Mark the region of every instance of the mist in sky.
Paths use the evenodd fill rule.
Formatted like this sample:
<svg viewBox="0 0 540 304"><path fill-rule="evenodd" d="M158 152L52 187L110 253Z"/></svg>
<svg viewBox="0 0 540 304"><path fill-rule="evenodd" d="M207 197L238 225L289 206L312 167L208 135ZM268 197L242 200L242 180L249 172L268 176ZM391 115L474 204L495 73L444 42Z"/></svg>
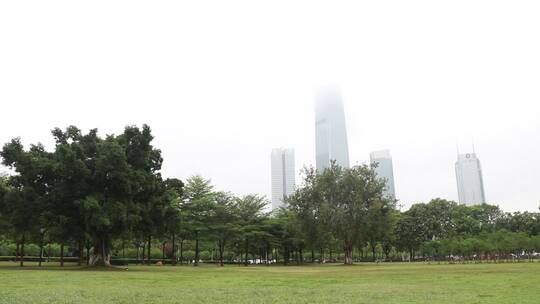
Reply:
<svg viewBox="0 0 540 304"><path fill-rule="evenodd" d="M462 153L471 151L473 142L482 166L487 201L507 211L537 210L540 202L540 38L540 1L279 1L204 1L6 1L0 2L0 144L20 135L25 144L43 142L49 150L54 146L49 130L73 124L83 129L98 128L101 134L121 133L125 125L147 123L152 127L156 146L164 152L163 176L183 178L197 173L211 179L217 189L231 191L237 194L258 193L270 196L270 152L275 147L295 148L296 168L315 164L315 127L314 96L319 86L331 83L339 85L344 102L351 165L368 162L370 151L390 149L393 157L396 196L405 207L437 197L458 200L454 164L457 158L456 143Z"/></svg>

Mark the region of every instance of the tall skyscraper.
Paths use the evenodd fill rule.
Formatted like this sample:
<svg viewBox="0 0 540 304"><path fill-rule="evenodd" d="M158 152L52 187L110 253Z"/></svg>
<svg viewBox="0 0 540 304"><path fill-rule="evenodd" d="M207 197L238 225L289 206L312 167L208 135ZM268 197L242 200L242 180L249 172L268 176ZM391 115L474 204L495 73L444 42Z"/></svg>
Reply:
<svg viewBox="0 0 540 304"><path fill-rule="evenodd" d="M284 198L294 193L295 185L295 158L293 149L281 149L273 149L271 155L272 192L272 209L274 210L285 205Z"/></svg>
<svg viewBox="0 0 540 304"><path fill-rule="evenodd" d="M485 196L482 173L480 162L475 153L468 153L466 154L459 154L458 159L455 164L456 174L459 202L466 205L475 205L485 203Z"/></svg>
<svg viewBox="0 0 540 304"><path fill-rule="evenodd" d="M316 164L317 170L322 171L330 166L330 163L333 159L339 165L343 167L349 167L349 162L348 145L345 118L343 102L342 98L338 90L332 87L327 87L320 90L316 98L316 114Z"/></svg>
<svg viewBox="0 0 540 304"><path fill-rule="evenodd" d="M386 180L386 184L385 195L395 199L395 189L393 169L393 164L391 155L389 150L380 150L382 151L377 151L370 153L370 160L372 164L377 162L377 166L374 171L377 173L378 177Z"/></svg>

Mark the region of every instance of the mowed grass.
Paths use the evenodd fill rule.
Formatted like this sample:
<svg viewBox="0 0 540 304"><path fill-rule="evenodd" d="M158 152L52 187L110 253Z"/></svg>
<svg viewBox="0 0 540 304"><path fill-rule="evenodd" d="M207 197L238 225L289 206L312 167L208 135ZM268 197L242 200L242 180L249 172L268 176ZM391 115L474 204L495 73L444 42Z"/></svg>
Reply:
<svg viewBox="0 0 540 304"><path fill-rule="evenodd" d="M471 264L461 265L444 265L416 263L378 264L361 264L353 266L331 265L297 266L248 266L228 266L221 268L211 265L197 267L187 266L130 266L128 270L107 270L83 269L72 266L66 267L48 266L41 269L32 266L21 269L14 263L0 263L0 303L218 303L540 303L540 263Z"/></svg>

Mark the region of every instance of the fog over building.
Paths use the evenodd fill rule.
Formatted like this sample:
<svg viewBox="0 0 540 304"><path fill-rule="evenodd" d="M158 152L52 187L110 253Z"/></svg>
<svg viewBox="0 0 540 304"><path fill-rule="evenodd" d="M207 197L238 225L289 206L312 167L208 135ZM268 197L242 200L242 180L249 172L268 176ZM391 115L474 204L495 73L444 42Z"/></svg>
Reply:
<svg viewBox="0 0 540 304"><path fill-rule="evenodd" d="M481 204L486 202L483 181L482 172L480 162L475 153L468 153L466 154L459 154L458 159L455 164L456 176L458 192L459 202L466 205L474 205Z"/></svg>
<svg viewBox="0 0 540 304"><path fill-rule="evenodd" d="M292 194L295 188L295 158L293 149L287 149L279 148L277 149L273 149L271 155L271 173L272 177L271 181L272 185L272 209L274 210L280 207L284 206L284 198Z"/></svg>
<svg viewBox="0 0 540 304"><path fill-rule="evenodd" d="M396 197L395 193L395 189L393 169L393 164L391 155L389 150L383 150L379 151L375 151L370 154L370 161L373 165L376 162L377 166L374 171L377 173L378 177L386 180L386 188L384 194L387 196L394 198Z"/></svg>
<svg viewBox="0 0 540 304"><path fill-rule="evenodd" d="M330 166L330 161L335 160L337 164L343 167L349 167L349 161L348 146L345 117L342 97L337 89L333 87L326 87L321 89L316 97L315 111L316 125L316 166L317 170L322 171Z"/></svg>

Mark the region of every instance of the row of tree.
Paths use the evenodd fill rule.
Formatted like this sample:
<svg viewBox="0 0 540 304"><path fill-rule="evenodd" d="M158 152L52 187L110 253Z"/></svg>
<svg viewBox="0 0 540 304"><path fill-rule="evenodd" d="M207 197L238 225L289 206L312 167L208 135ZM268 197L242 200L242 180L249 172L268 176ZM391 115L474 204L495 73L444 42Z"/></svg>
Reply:
<svg viewBox="0 0 540 304"><path fill-rule="evenodd" d="M32 243L40 247L40 258L46 244L58 244L61 264L65 254L79 256L79 262L91 265L110 265L112 254L126 247L136 248L137 258L142 247L142 259L150 263L152 251L159 247L163 258L183 262L186 249L193 253L189 258L196 266L201 259L201 252L213 252L220 265L227 261L241 262L247 265L251 261L303 262L338 258L348 265L370 253L372 258L390 258L406 254L410 258L452 259L456 257L491 256L503 257L540 251L534 244L540 229L539 213L504 213L497 206L483 205L469 207L437 198L426 204L416 204L403 213L398 210L395 199L384 195L386 183L375 174L373 164L344 168L333 164L322 173L308 167L304 171L302 184L287 200L287 208L268 213L264 211L268 203L264 197L253 195L237 197L227 192L215 191L209 180L196 175L183 182L178 179L164 179L160 173L162 162L161 151L153 147L150 127L144 127L128 126L121 135L98 136L97 129L84 133L73 125L65 130L56 129L52 131L55 142L54 149L48 152L42 144L35 144L26 150L18 137L5 145L0 153L2 164L12 169L12 175L0 177L0 243L13 242L22 266L26 245ZM527 237L509 247L502 240L510 233ZM310 252L310 258L305 258L305 252Z"/></svg>
<svg viewBox="0 0 540 304"><path fill-rule="evenodd" d="M441 261L443 260L464 262L469 261L482 262L480 261L520 260L524 257L531 261L540 251L540 235L531 236L523 232L509 232L505 230L501 230L493 233L483 233L477 236L470 236L462 238L455 238L435 240L425 242L422 246L422 251L425 257L429 260Z"/></svg>

